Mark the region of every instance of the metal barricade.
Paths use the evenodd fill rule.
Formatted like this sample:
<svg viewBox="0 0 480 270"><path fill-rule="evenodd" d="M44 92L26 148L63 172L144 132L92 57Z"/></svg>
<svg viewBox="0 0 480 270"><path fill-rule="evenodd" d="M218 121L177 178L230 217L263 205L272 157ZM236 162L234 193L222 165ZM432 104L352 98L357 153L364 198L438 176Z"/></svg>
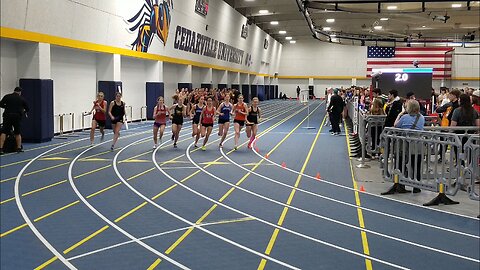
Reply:
<svg viewBox="0 0 480 270"><path fill-rule="evenodd" d="M365 113L360 110L357 109L357 113L358 121L357 126L358 124L357 132L358 130L358 136L360 141L361 147L361 157L357 160L361 163L356 166L359 168L370 168L370 166L365 164L366 160L367 162L366 155L366 144L365 146L366 140L366 124L365 117L366 117Z"/></svg>
<svg viewBox="0 0 480 270"><path fill-rule="evenodd" d="M82 125L82 131L86 130L90 128L90 126L85 127L85 123L86 123L90 123L88 121L86 122L85 119L86 118L90 116L91 114L91 112L82 112L82 121L81 119L82 123L81 121Z"/></svg>
<svg viewBox="0 0 480 270"><path fill-rule="evenodd" d="M147 106L143 106L141 107L140 118L140 122L143 122L144 120L147 121Z"/></svg>
<svg viewBox="0 0 480 270"><path fill-rule="evenodd" d="M479 188L475 185L475 182L480 180L480 136L470 136L464 146L465 161L464 172L463 174L465 181L464 181L467 186L467 191L469 194L470 199L475 200L480 200L480 192L475 189Z"/></svg>
<svg viewBox="0 0 480 270"><path fill-rule="evenodd" d="M414 187L414 191L427 190L438 193L438 196L429 202L423 205L427 206L442 204L457 204L458 202L453 201L445 195L455 195L463 184L465 184L463 174L464 174L465 156L462 150L462 139L472 135L466 134L460 134L429 131L423 131L407 129L385 128L381 137L381 146L384 150L382 157L383 168L382 172L385 179L395 183L387 192L381 194L386 195L397 193L406 193L404 186ZM438 162L437 156L440 156L442 162ZM470 129L468 128L458 128L457 130Z"/></svg>

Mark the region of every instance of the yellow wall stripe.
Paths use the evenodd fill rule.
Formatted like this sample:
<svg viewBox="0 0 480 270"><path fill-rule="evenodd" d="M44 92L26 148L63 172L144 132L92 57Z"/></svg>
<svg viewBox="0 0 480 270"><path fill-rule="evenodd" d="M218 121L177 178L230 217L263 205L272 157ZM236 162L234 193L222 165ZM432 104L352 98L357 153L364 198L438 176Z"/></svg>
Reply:
<svg viewBox="0 0 480 270"><path fill-rule="evenodd" d="M269 74L260 73L217 65L213 65L205 63L155 54L138 52L133 50L87 42L71 39L29 31L4 27L0 27L0 37L10 39L34 42L47 43L54 45L71 48L101 53L119 54L119 55L143 59L160 61L177 64L188 65L205 68L210 68L218 70L224 70L260 76L269 77Z"/></svg>

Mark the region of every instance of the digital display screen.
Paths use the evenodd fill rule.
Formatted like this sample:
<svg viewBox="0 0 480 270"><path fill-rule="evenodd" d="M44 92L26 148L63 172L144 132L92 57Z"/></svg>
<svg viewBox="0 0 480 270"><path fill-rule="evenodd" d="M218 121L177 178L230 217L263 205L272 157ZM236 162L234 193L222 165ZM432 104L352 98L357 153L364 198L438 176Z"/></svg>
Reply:
<svg viewBox="0 0 480 270"><path fill-rule="evenodd" d="M418 99L431 99L432 79L433 70L430 68L424 68L420 69L396 69L374 70L374 73L379 73L374 78L375 85L382 90L384 94L393 89L397 90L400 97L405 97L408 92L413 92Z"/></svg>
<svg viewBox="0 0 480 270"><path fill-rule="evenodd" d="M207 16L209 5L209 0L196 0L195 11L200 14L204 16Z"/></svg>

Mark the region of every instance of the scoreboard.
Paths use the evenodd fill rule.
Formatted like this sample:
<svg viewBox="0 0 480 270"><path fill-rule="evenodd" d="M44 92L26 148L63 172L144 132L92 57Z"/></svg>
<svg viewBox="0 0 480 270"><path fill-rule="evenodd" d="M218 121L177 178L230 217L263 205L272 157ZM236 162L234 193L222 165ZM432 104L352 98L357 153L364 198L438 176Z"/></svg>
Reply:
<svg viewBox="0 0 480 270"><path fill-rule="evenodd" d="M384 94L393 89L397 90L399 92L399 96L405 97L408 92L413 92L418 99L430 99L431 97L432 82L433 68L391 68L387 69L372 69L372 80L374 87L380 88Z"/></svg>
<svg viewBox="0 0 480 270"><path fill-rule="evenodd" d="M195 11L200 14L204 16L207 16L209 5L209 1L207 0L196 0Z"/></svg>

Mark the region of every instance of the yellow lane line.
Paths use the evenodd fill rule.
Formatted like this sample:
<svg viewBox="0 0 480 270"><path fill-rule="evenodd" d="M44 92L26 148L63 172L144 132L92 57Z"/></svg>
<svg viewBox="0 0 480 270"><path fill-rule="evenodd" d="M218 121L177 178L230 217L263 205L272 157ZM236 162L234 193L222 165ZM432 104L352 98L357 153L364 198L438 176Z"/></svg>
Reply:
<svg viewBox="0 0 480 270"><path fill-rule="evenodd" d="M357 213L359 225L362 229L365 229L365 224L362 211L361 206L360 198L358 190L358 186L356 181L351 160L351 149L349 141L349 133L347 128L345 128L346 136L347 147L349 158L350 171L351 173L354 190L355 198L355 202L357 206ZM366 235L365 231L361 231L361 237L363 249L363 254L370 256L370 252L367 235ZM366 258L365 259L365 264L366 270L371 270L373 269L371 260ZM344 127L346 127L346 123L344 121Z"/></svg>
<svg viewBox="0 0 480 270"><path fill-rule="evenodd" d="M288 211L288 206L290 206L296 192L296 187L297 189L299 185L303 174L304 173L309 162L314 149L320 135L326 119L326 115L321 124L313 142L312 143L309 151L306 157L300 172L297 177L294 187L291 191L286 203L287 204L284 208L281 214L277 223L278 226L282 226ZM265 255L270 255L275 243L278 236L279 230L278 228L275 228L273 232L265 250ZM264 269L267 263L266 259L262 258L258 266L258 270ZM293 133L290 133L286 136L289 136Z"/></svg>
<svg viewBox="0 0 480 270"><path fill-rule="evenodd" d="M154 263L150 265L147 269L148 270L152 270L156 268L156 266L158 266L160 264L161 260L159 257L158 259L154 261Z"/></svg>
<svg viewBox="0 0 480 270"><path fill-rule="evenodd" d="M143 203L138 206L124 214L119 221L123 219L132 214L140 209L145 206ZM95 196L109 189L123 183L119 182L111 186L87 196L87 198ZM176 183L165 190L161 192L151 199L154 200L172 189L178 185ZM58 258L54 257L42 264L38 269L42 269L50 264ZM152 168L148 170L140 173L127 179L129 181L135 178L145 174L155 169L156 168ZM98 233L97 233L92 237L90 237L85 241L82 240L73 245L76 248L95 237ZM200 172L202 172L199 170L184 178L181 182L187 181L189 179ZM166 161L161 164L162 165L169 163L185 155L184 154L170 160ZM139 155L129 158L130 159L136 158L142 155L148 154L149 153L144 153ZM16 228L14 230L20 229L27 225L27 223ZM208 144L212 144L219 140L218 138L217 140L213 141ZM291 116L292 117L303 110L298 111L298 112ZM220 157L214 161L219 161L222 157ZM205 168L209 167L211 165L207 165ZM57 212L58 209L52 212ZM199 150L197 149L192 152ZM73 202L78 203L79 201ZM184 139L187 140L189 139Z"/></svg>
<svg viewBox="0 0 480 270"><path fill-rule="evenodd" d="M187 231L179 238L167 249L168 253L165 254L171 253L194 229L193 227ZM298 111L297 113L293 114L288 117L283 119L274 125L268 128L259 135L259 137L269 132L288 120L297 114L302 111ZM218 201L221 202L225 200L235 189L235 187L230 188ZM215 204L206 212L205 212L199 220L203 220L216 208L217 204ZM251 173L251 172L247 172L234 186L239 186L242 182L246 180ZM290 131L288 136L292 134L307 118L306 116L295 128ZM264 160L262 158L252 169L252 171L256 170ZM276 149L279 145L285 141L285 137L273 148ZM320 103L312 112L312 113L316 110L322 105ZM234 151L233 150L229 152L228 151L227 155ZM221 157L214 161L215 162L221 159ZM211 165L208 165L203 168L207 168ZM271 150L269 154L272 152ZM196 171L199 172L200 170Z"/></svg>

